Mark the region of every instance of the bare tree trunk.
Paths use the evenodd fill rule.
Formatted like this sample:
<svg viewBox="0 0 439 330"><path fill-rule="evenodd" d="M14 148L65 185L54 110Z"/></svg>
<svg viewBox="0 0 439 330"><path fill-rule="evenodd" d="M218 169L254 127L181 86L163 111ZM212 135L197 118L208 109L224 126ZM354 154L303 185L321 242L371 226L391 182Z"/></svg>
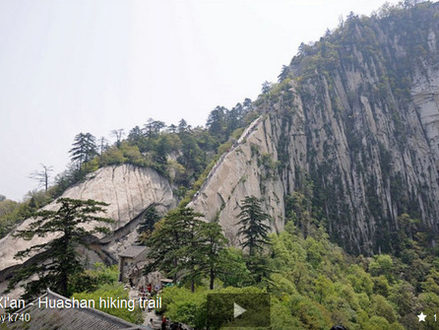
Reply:
<svg viewBox="0 0 439 330"><path fill-rule="evenodd" d="M210 272L210 290L213 290L214 289L214 285L215 275L214 271L211 267Z"/></svg>
<svg viewBox="0 0 439 330"><path fill-rule="evenodd" d="M50 181L50 172L53 172L53 167L42 164L39 164L42 166L42 170L31 173L29 177L39 182L39 186L38 188L42 185L47 193Z"/></svg>

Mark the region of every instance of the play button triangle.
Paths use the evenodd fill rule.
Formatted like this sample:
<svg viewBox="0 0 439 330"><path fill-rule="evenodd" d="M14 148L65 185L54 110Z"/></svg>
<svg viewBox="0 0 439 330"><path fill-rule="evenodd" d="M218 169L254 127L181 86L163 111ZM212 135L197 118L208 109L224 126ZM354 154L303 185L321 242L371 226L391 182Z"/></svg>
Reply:
<svg viewBox="0 0 439 330"><path fill-rule="evenodd" d="M236 318L246 312L247 310L242 307L239 305L235 303L234 304L234 318Z"/></svg>

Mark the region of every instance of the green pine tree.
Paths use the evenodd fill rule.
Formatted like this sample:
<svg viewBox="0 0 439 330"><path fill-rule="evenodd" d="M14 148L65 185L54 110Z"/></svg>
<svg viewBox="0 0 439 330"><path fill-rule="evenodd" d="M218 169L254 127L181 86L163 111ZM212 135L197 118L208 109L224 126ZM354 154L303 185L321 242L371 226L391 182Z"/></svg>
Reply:
<svg viewBox="0 0 439 330"><path fill-rule="evenodd" d="M262 249L266 245L268 244L268 235L270 227L265 223L270 220L270 216L262 210L260 201L254 196L246 196L240 205L241 211L239 214L240 221L238 223L240 226L238 233L242 238L241 246L244 248L248 248L249 256L253 257L257 251Z"/></svg>
<svg viewBox="0 0 439 330"><path fill-rule="evenodd" d="M152 261L145 270L147 272L154 270L160 270L165 272L176 281L177 279L184 280L190 277L191 272L193 282L198 275L194 267L203 263L199 260L200 256L195 250L199 249L196 233L202 222L199 218L204 215L195 212L190 208L180 208L171 211L160 221L156 224L155 229L147 243L150 248L149 257Z"/></svg>
<svg viewBox="0 0 439 330"><path fill-rule="evenodd" d="M220 251L224 248L226 242L219 225L206 223L200 219L204 215L194 212L193 208L184 208L180 207L168 213L163 220L157 223L156 228L147 242L150 249L149 258L153 261L146 267L145 271L159 270L164 271L176 281L177 279L183 282L190 282L192 292L194 291L196 282L198 282L207 274L210 278L212 288L216 274L217 266Z"/></svg>
<svg viewBox="0 0 439 330"><path fill-rule="evenodd" d="M16 236L29 240L35 236L44 237L54 234L60 234L60 236L46 243L35 245L25 250L18 252L15 257L19 258L31 255L35 252L39 252L36 262L22 268L9 283L9 288L13 287L19 282L35 274L38 275L38 279L29 281L24 285L25 289L24 299L29 299L39 294L49 287L65 296L70 296L70 285L74 277L81 273L84 269L76 249L79 245L86 245L86 241L95 233L106 233L110 230L105 226L96 226L91 230L86 230L81 226L87 223L94 222L107 224L112 223L112 219L101 217L95 214L105 212L104 206L109 204L92 200L85 201L67 198L59 198L56 203L61 205L57 211L47 210L36 211L32 216L36 219L24 230L17 231Z"/></svg>
<svg viewBox="0 0 439 330"><path fill-rule="evenodd" d="M146 243L152 232L153 232L155 223L159 221L160 220L160 216L157 211L154 205L153 205L146 210L143 216L143 220L139 225L138 229L137 230L138 235L137 242L141 244L142 245L146 245Z"/></svg>
<svg viewBox="0 0 439 330"><path fill-rule="evenodd" d="M72 149L68 152L71 154L71 158L72 162L77 163L79 167L85 162L90 160L99 153L97 151L96 138L90 133L79 133L75 137Z"/></svg>
<svg viewBox="0 0 439 330"><path fill-rule="evenodd" d="M222 253L225 248L227 243L227 239L223 235L221 226L216 223L203 223L200 229L199 237L201 238L202 243L202 247L201 251L205 259L204 268L209 277L209 288L212 290L214 287L214 283L215 279L220 271L221 265L221 261Z"/></svg>

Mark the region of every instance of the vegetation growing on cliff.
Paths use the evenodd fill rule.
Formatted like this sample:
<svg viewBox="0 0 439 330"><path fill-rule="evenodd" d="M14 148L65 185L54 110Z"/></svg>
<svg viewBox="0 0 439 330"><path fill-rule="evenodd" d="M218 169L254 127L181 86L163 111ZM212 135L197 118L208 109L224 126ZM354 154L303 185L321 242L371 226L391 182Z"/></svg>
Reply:
<svg viewBox="0 0 439 330"><path fill-rule="evenodd" d="M264 257L270 270L267 280L255 282L248 277L249 272L242 251L231 250L231 254L238 254L233 259L235 264L234 268L242 270L224 275L215 281L215 290L211 291L207 289L207 280L201 280L193 294L184 286L165 289L163 296L165 314L173 320L202 328L205 323L207 293L228 293L267 292L271 294L271 329L293 328L298 329L328 329L331 325L342 324L349 329L412 329L417 327L419 322L416 316L421 311L432 316L439 303L439 259L428 254L419 249L410 248L405 251L410 257L399 258L388 255L379 255L372 258L354 257L347 255L341 248L330 242L324 229L313 227L306 239L293 223L289 221L284 232L270 237L270 247ZM435 325L431 316L426 323L426 327ZM233 276L235 280L233 284L222 281Z"/></svg>
<svg viewBox="0 0 439 330"><path fill-rule="evenodd" d="M4 198L0 199L0 238L6 235L16 225L30 216L35 211L51 202L68 188L84 180L86 176L102 167L113 165L130 164L140 167L147 167L155 169L158 173L166 177L177 187L175 191L177 198L184 199L182 204L187 204L189 200L201 186L210 170L221 155L229 149L234 141L238 139L243 130L255 117L251 100L247 98L243 103L239 103L231 109L218 106L210 113L205 127L192 127L183 119L176 125L172 124L168 126L163 122L151 119L141 129L138 125L130 130L127 137L123 140L124 132L120 129L112 131L117 140L111 146L105 138L98 139L90 133L80 133L76 135L70 150L71 163L64 172L55 177L53 185L41 191L36 190L28 193L23 202L18 203Z"/></svg>
<svg viewBox="0 0 439 330"><path fill-rule="evenodd" d="M352 256L330 241L323 220L314 218L320 214L312 205L312 184L305 180L304 187L288 199L285 231L279 234L271 234L261 248L250 251L223 247L215 260L217 273L213 286L207 272L199 272L189 277L177 276L178 287L166 288L163 294L164 303L163 312L174 321L181 322L200 328L206 325L206 301L208 293L230 293L267 292L271 294L271 328L278 329L293 327L297 329L327 329L329 325L341 324L350 329L412 329L418 325L417 315L421 310L432 315L439 302L439 260L423 238L423 234L416 231L417 221L405 214L401 216L401 223L406 224L399 234L401 249L396 256L382 254L372 257ZM196 249L200 249L200 235L189 235L189 241L178 241L175 252L168 256L191 256L192 239L197 239ZM167 237L173 242L172 235L162 235L165 222L157 228L155 234L158 241ZM182 267L171 267L167 270L173 275L190 274L184 272ZM249 218L246 205L257 204L248 197L244 204L242 218ZM179 227L168 223L169 230ZM185 230L176 230L175 234L184 234ZM425 325L433 325L431 317ZM157 256L157 260L162 260L163 256ZM257 214L264 213L259 208ZM177 268L181 274L174 273ZM201 261L198 270L202 269Z"/></svg>
<svg viewBox="0 0 439 330"><path fill-rule="evenodd" d="M4 236L18 223L30 217L32 213L45 205L53 199L44 191L34 191L28 193L25 197L23 202L17 202L10 200L6 198L0 200L0 239Z"/></svg>
<svg viewBox="0 0 439 330"><path fill-rule="evenodd" d="M239 103L230 110L219 106L212 110L209 116L205 127L190 127L183 118L177 125L172 124L168 126L162 122L151 119L141 128L137 126L130 130L125 141L119 136L118 140L111 146L104 146L101 150L100 154L88 159L81 153L81 147L76 140L72 161L77 161L78 156L85 161L80 163L80 168L64 175L69 185L76 182L89 173L101 167L111 165L117 165L126 163L141 167L149 167L154 169L162 175L169 178L173 183L181 188L180 197L184 197L184 191L190 188L212 160L216 158L215 156L225 151L219 147L230 139L237 139L235 131L248 125L251 119L252 103L247 98L243 103ZM97 150L96 144L91 150Z"/></svg>
<svg viewBox="0 0 439 330"><path fill-rule="evenodd" d="M435 157L426 156L416 150L420 140L427 145L434 143L429 134L425 139L417 130L425 130L425 122L418 128L418 118L423 116L411 96L411 89L418 75L428 77L432 67L437 66L437 50L439 46L436 35L439 28L437 17L438 3L405 1L395 6L385 5L369 17L350 14L334 31L328 31L318 42L300 45L298 55L293 58L289 66L283 67L277 84L273 84L256 102L262 108L279 108L282 138L278 142L278 147L281 175L287 176L291 169L283 169L295 155L289 155L285 129L294 117L294 107L286 102L290 99L288 89L294 89L301 104L306 123L303 127L306 137L306 163L310 166L307 170L314 184L313 205L322 210L328 222L328 228L331 238L351 253L397 253L399 248L397 216L406 213L413 218L421 218L426 223L437 217L437 197L432 197L435 193L435 179L425 179L427 175L436 176ZM357 229L360 213L365 213L360 218L369 226L385 230L368 229L356 234L354 239L346 239ZM400 168L410 161L415 168L416 184L410 181L408 171ZM426 238L433 244L434 229ZM419 231L427 230L421 222L416 225ZM361 201L354 198L356 193L364 196ZM376 164L381 170L381 175L376 175ZM431 164L421 170L422 162ZM347 145L346 152L340 148L343 144ZM404 153L410 149L409 159ZM359 184L365 187L358 189Z"/></svg>
<svg viewBox="0 0 439 330"><path fill-rule="evenodd" d="M39 210L32 214L35 219L27 228L18 231L13 235L30 241L34 236L43 237L60 233L58 237L46 243L34 245L29 248L16 253L15 258L29 257L38 252L37 261L20 268L9 282L8 287L13 288L17 284L24 281L25 292L23 297L28 300L37 296L49 287L67 297L73 293L72 285L76 276L85 270L77 250L78 245L85 245L90 236L96 233L108 233L109 229L105 225L113 222L112 219L101 217L96 214L105 212L104 206L108 206L108 204L91 200L84 201L67 198L61 198L56 201L60 205L58 210ZM87 231L82 226L94 222L94 227ZM37 275L36 279L31 277Z"/></svg>
<svg viewBox="0 0 439 330"><path fill-rule="evenodd" d="M319 128L307 126L309 177L295 169L296 180L285 199L285 232L267 237L268 227L259 231L260 247L243 228L244 247L249 247L249 252L226 247L226 242L217 224L206 224L199 220L200 216L184 206L200 187L221 153L229 148L253 115L244 105L229 110L219 106L211 112L206 128L190 128L183 119L178 126L151 120L142 128L134 127L124 141L119 130L115 145L100 148L99 154L81 155L81 149L75 149L75 158L80 164L60 178L52 196L102 166L127 163L143 167L152 167L176 184L181 205L156 224L154 233L149 233L159 216L150 214L152 220L142 228L143 242L151 247L152 268L157 268L180 281L179 286L164 290L164 311L171 319L199 327L205 326L205 305L208 288L218 292L269 292L272 296L272 328L277 329L288 327L311 329L325 329L332 324L342 324L350 329L385 329L414 328L419 323L415 315L422 311L432 316L439 303L439 267L438 250L431 243L435 237L418 218L419 208L405 190L406 179L400 173L392 173L391 152L369 132L360 131L354 120L354 105L360 105L359 94L368 96L372 105L383 104L386 97L392 100L387 110L397 142L393 147L402 149L408 140L409 133L404 126L405 102L411 98L408 92L409 71L413 69L415 54L427 52L426 32L415 32L408 26L428 21L437 22L428 9L432 4L424 3L409 11L404 8L386 7L371 19L350 15L340 28L328 34L314 45L302 45L299 54L288 67L284 67L278 84L264 84L263 93L256 103L263 111L269 111L276 105L287 108L289 113L282 120L281 140L278 145L279 157L277 161L260 152L257 145L251 145L252 155L257 156L265 180L290 169L288 144L283 140L289 131L294 97L290 91L291 83L297 84L301 103L324 116L324 102L333 108L334 119L344 131L347 142L348 156L353 159L352 175L364 175L368 160L374 157L368 146L376 144L382 178L372 175L365 185L365 203L371 211L366 216L375 219L378 229L375 245L368 250L378 252L374 257L364 257L360 254L363 248L361 239L353 249L352 238L344 235L352 215L345 198L355 193L343 184L346 175L336 165L332 153L336 148L328 122ZM365 73L365 66L375 67L377 83L357 90L347 89L346 102L350 105L343 109L334 90L337 76L343 86L348 82L347 71ZM397 49L385 49L389 56L384 59L377 46L383 30L390 39L402 31L407 38L401 41L409 51L406 57L397 56ZM383 212L383 203L377 196L378 180L382 180L395 203L399 226L389 226L389 215ZM324 135L324 160L318 164L315 143ZM17 212L18 206L2 201L6 216ZM343 251L334 241L358 255L354 257ZM241 225L245 225L249 218L243 209ZM267 220L266 214L258 209L259 219ZM427 319L426 327L434 325ZM330 242L327 230L333 235ZM393 23L387 19L394 16ZM380 254L385 251L393 254Z"/></svg>

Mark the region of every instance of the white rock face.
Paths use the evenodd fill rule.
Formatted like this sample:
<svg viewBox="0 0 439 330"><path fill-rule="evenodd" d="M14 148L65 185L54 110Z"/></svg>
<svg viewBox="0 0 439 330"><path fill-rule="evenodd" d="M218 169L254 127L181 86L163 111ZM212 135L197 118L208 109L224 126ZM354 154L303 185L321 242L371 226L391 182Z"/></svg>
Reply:
<svg viewBox="0 0 439 330"><path fill-rule="evenodd" d="M220 158L189 206L204 214L206 221L219 221L232 245L239 245L238 226L239 203L247 196L252 195L262 199L264 208L272 217L271 231L282 231L285 218L285 197L299 191L312 180L313 201L333 240L351 252L370 254L395 249L401 227L398 218L402 213L409 213L434 233L439 232L439 28L436 22L436 28L427 33L428 56L420 56L408 73L398 64L411 63L406 57L413 55L400 35L376 27L377 44L372 55L359 44L338 48L337 63L328 67L317 65L311 71L305 70L308 56L301 62L300 57L290 65L292 78L276 86L277 91L263 96L255 106L262 115L247 128L233 147ZM176 205L170 185L154 171L125 165L98 170L89 180L66 191L65 197L100 200L111 204L107 215L116 220L114 240L108 243L110 251L116 251L125 243L135 240L134 223L127 224L152 203L158 203L168 209ZM30 242L15 239L9 235L0 241L0 271L19 262L13 259L15 252L48 239L36 238ZM357 26L350 33L354 40L368 40L370 32ZM24 228L31 220L27 220L20 228ZM123 237L125 242L117 242Z"/></svg>
<svg viewBox="0 0 439 330"><path fill-rule="evenodd" d="M330 79L319 73L301 85L291 80L275 101L261 105L263 115L250 125L236 145L220 159L189 206L204 214L207 221L219 220L230 243L239 245L238 226L239 203L249 194L263 199L265 209L273 218L272 231L282 230L284 221L284 198L296 191L301 191L306 177L312 178L316 205L320 209L331 237L350 252L370 254L392 249L400 226L398 218L402 213L410 213L431 230L439 232L439 65L425 65L414 71L410 85L411 99L402 99L397 89L393 90L390 85L384 85L377 68L386 73L383 63L372 62L364 64L364 71L347 69L334 72ZM405 52L389 41L399 57ZM274 169L268 169L270 161ZM430 40L437 38L430 34Z"/></svg>
<svg viewBox="0 0 439 330"><path fill-rule="evenodd" d="M152 204L156 204L166 209L170 209L176 205L171 186L167 180L159 175L156 171L146 168L138 168L131 165L122 165L102 168L91 174L87 180L66 190L62 197L85 200L90 199L101 201L110 204L107 208L107 212L104 216L114 219L113 229L116 230L127 224L134 218ZM12 237L13 232L0 240L0 271L14 265L26 261L13 259L16 252L23 250L37 244L45 243L54 238L54 236L36 237L29 241ZM23 230L31 223L32 219L27 219L16 229ZM57 203L53 202L46 206L47 209L57 209Z"/></svg>
<svg viewBox="0 0 439 330"><path fill-rule="evenodd" d="M283 229L284 207L283 193L284 187L278 176L268 178L262 165L257 163L264 154L271 159L277 159L276 149L272 142L269 120L259 117L244 132L236 145L229 150L217 163L210 173L205 183L194 199L188 206L205 215L205 219L210 222L218 220L231 244L238 245L239 241L237 234L240 209L239 205L244 198L252 195L258 198L264 197L263 203L267 212L272 216L271 230L278 232Z"/></svg>

